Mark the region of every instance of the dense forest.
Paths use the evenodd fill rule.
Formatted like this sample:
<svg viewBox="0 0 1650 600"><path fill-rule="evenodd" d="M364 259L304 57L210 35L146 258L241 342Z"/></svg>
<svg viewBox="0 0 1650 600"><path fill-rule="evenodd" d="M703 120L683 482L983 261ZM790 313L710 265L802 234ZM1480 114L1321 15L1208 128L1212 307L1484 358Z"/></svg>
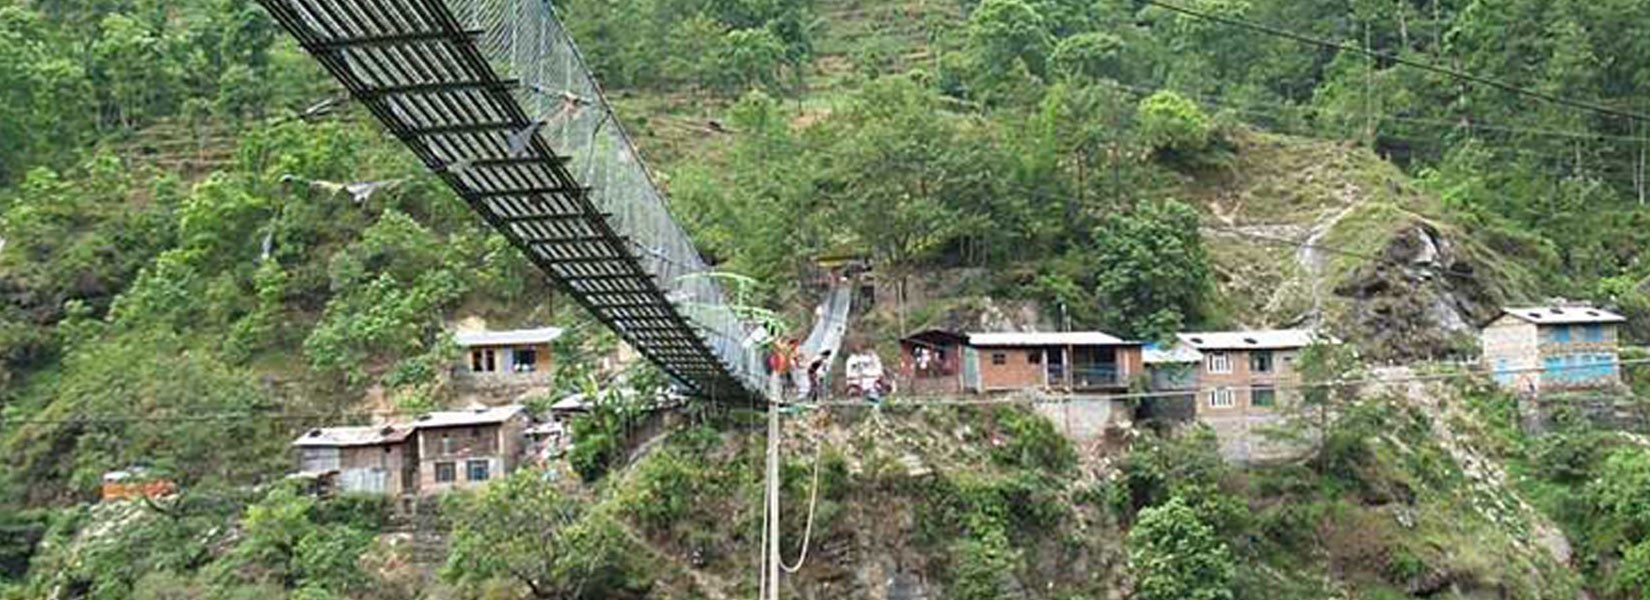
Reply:
<svg viewBox="0 0 1650 600"><path fill-rule="evenodd" d="M801 280L819 255L868 256L899 303L862 321L878 346L967 306L1024 301L1083 326L1148 340L1188 328L1294 325L1324 316L1311 302L1262 309L1241 290L1272 285L1233 264L1291 262L1294 242L1262 252L1250 228L1293 219L1315 194L1371 196L1370 209L1329 234L1334 297L1385 263L1400 222L1443 232L1467 257L1426 279L1464 280L1484 304L1584 298L1629 316L1626 344L1650 343L1650 2L1499 0L1173 0L566 0L554 3L669 193L671 208L712 263L763 282L757 302L787 314L806 314ZM526 474L441 503L447 543L434 574L420 573L389 539L390 509L368 498L311 499L284 483L292 435L310 426L444 406L440 374L457 354L446 333L453 320L478 314L500 324L566 324L558 385L597 393L596 363L615 343L375 123L259 7L243 0L0 0L0 450L0 598L595 598L751 596L760 439L745 414L711 411L630 466L611 438L627 426L623 407L591 416L565 486ZM805 438L845 440L823 454L821 540L875 525L879 501L910 520L888 562L926 565L947 598L1365 598L1456 597L1650 599L1650 454L1643 437L1562 413L1545 435L1523 430L1510 396L1468 385L1433 387L1462 438L1440 441L1436 421L1400 397L1346 400L1313 461L1270 470L1222 465L1205 433L1140 434L1098 467L1029 413L1011 410L894 413L819 424ZM101 474L137 464L169 473L183 491L165 503L97 504ZM1404 358L1434 326L1378 324L1406 332L1364 350ZM1570 540L1566 559L1527 546L1535 521L1550 521ZM810 445L784 466L787 503L807 499ZM1486 489L1457 446L1506 470L1505 488ZM833 597L817 572L796 597ZM975 465L920 476L908 463ZM1281 176L1333 171L1312 188ZM864 431L891 426L904 442L881 442ZM642 364L620 377L657 378ZM1527 512L1495 493L1529 498Z"/></svg>

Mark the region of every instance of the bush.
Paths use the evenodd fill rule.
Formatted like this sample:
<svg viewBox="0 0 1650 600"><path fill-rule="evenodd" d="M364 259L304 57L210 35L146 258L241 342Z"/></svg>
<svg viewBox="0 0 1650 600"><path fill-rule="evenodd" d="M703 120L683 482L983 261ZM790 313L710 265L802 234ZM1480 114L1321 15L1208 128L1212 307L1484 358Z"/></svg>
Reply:
<svg viewBox="0 0 1650 600"><path fill-rule="evenodd" d="M1209 148L1213 139L1214 126L1211 119L1192 101L1174 92L1160 91L1141 101L1137 113L1141 136L1156 150L1189 159Z"/></svg>
<svg viewBox="0 0 1650 600"><path fill-rule="evenodd" d="M1163 505L1142 510L1138 523L1127 535L1129 564L1135 576L1136 585L1134 598L1138 600L1230 600L1234 597L1231 587L1236 571L1235 562L1226 544L1217 537L1214 529L1200 519L1195 511L1180 498L1175 496Z"/></svg>

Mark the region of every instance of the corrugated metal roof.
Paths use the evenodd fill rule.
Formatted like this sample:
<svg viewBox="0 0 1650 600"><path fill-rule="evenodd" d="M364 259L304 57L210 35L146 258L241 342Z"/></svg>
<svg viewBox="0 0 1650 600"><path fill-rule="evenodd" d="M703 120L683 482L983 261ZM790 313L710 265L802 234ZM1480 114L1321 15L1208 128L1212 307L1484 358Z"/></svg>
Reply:
<svg viewBox="0 0 1650 600"><path fill-rule="evenodd" d="M341 447L375 445L402 442L413 432L409 425L381 425L379 426L351 426L316 428L308 431L292 442L293 447Z"/></svg>
<svg viewBox="0 0 1650 600"><path fill-rule="evenodd" d="M460 347L537 344L548 343L560 337L565 330L555 327L544 327L544 328L498 331L462 331L454 333L454 339Z"/></svg>
<svg viewBox="0 0 1650 600"><path fill-rule="evenodd" d="M1305 347L1311 344L1317 337L1313 331L1302 329L1286 329L1282 330L1265 330L1218 332L1194 332L1177 334L1179 339L1198 350L1265 349L1284 349Z"/></svg>
<svg viewBox="0 0 1650 600"><path fill-rule="evenodd" d="M1202 353L1188 344L1181 341L1166 349L1155 343L1148 343L1143 350L1142 360L1144 364L1169 364L1196 363L1201 361L1203 357Z"/></svg>
<svg viewBox="0 0 1650 600"><path fill-rule="evenodd" d="M1129 342L1099 331L1087 332L1019 332L973 333L968 334L969 345L983 347L1022 346L1054 346L1117 345L1136 344L1140 342Z"/></svg>
<svg viewBox="0 0 1650 600"><path fill-rule="evenodd" d="M1626 318L1618 314L1602 309L1587 307L1574 307L1545 306L1541 307L1508 307L1503 309L1506 314L1537 324L1574 324L1597 323L1615 323L1624 322Z"/></svg>
<svg viewBox="0 0 1650 600"><path fill-rule="evenodd" d="M520 405L513 404L501 406L491 407L475 406L467 409L455 411L437 411L421 415L411 424L415 428L428 428L496 424L502 423L519 414L523 413L525 409Z"/></svg>

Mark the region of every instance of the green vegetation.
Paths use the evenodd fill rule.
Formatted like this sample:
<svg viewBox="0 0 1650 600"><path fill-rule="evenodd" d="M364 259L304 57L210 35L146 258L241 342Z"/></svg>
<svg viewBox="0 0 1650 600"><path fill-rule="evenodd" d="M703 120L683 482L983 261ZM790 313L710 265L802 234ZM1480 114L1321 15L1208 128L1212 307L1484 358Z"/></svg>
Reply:
<svg viewBox="0 0 1650 600"><path fill-rule="evenodd" d="M541 276L363 113L255 3L229 0L0 1L0 452L0 598L749 597L761 462L743 413L710 414L627 466L635 414L594 384L613 337L551 295ZM668 186L675 212L713 263L766 284L752 301L778 311L799 310L798 282L818 254L869 256L894 305L866 318L877 340L1026 301L1085 327L1146 339L1184 328L1296 323L1316 312L1369 359L1447 352L1434 306L1462 306L1466 323L1501 302L1586 297L1629 313L1628 342L1650 340L1644 124L1545 103L1357 53L1326 50L1133 2L1054 0L567 0L556 6ZM906 411L812 420L785 455L821 457L814 553L919 573L950 598L1096 598L1127 589L1142 598L1470 597L1643 599L1650 586L1650 463L1641 440L1562 413L1542 435L1524 431L1509 397L1468 389L1472 420L1444 423L1514 473L1506 489L1482 475L1411 402L1326 393L1309 397L1315 460L1246 471L1222 464L1210 434L1197 430L1077 451L1043 418L1017 410ZM375 410L422 411L452 400L440 382L456 351L443 332L469 315L504 324L572 325L556 350L563 388L600 399L567 460L576 478L525 472L442 507L448 540L441 580L419 580L375 500L310 498L277 481L292 463L287 443L301 429ZM1178 0L1183 5L1624 110L1650 112L1650 5L1643 2ZM103 473L138 466L166 475L182 493L154 502L94 503ZM1545 518L1560 525L1574 548L1569 564L1527 540ZM803 507L811 493L811 462L784 464L785 505ZM818 562L793 580L812 591L853 579ZM1345 356L1303 361L1318 382L1349 376ZM788 545L801 538L803 511L787 509L781 525ZM1531 499L1539 514L1497 500L1508 488ZM651 390L658 374L630 373L629 384ZM370 194L343 191L354 182L378 182ZM864 546L894 550L855 560Z"/></svg>

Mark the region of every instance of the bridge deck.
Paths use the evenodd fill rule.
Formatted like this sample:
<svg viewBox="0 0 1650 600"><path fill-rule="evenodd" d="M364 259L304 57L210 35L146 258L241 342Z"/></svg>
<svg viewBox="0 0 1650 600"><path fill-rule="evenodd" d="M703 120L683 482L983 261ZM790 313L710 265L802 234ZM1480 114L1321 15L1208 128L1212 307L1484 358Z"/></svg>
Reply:
<svg viewBox="0 0 1650 600"><path fill-rule="evenodd" d="M533 0L259 0L262 5L366 108L494 228L504 235L575 300L663 370L700 395L723 398L751 397L761 389L760 353L745 345L752 329L727 306L714 278L693 276L710 271L665 207L663 198L547 2ZM557 155L547 138L565 153Z"/></svg>

